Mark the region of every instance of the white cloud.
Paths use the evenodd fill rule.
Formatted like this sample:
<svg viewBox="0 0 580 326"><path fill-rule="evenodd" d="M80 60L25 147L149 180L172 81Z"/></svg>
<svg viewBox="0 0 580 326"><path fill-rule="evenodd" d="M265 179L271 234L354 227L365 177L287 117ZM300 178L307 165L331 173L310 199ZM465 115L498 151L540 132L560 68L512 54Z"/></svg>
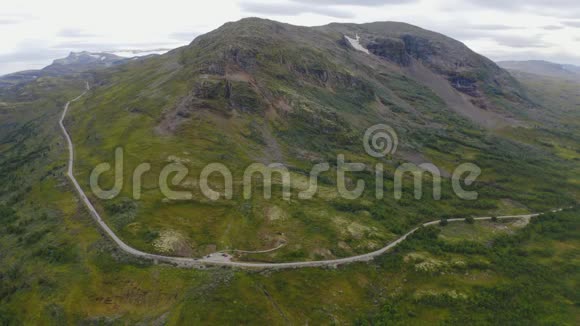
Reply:
<svg viewBox="0 0 580 326"><path fill-rule="evenodd" d="M173 40L189 42L194 41L192 40L200 34L199 32L175 32L168 35Z"/></svg>
<svg viewBox="0 0 580 326"><path fill-rule="evenodd" d="M74 28L64 28L66 29L62 29L59 33L58 36L62 37L71 38L90 38L98 36L98 35L86 32L80 29Z"/></svg>
<svg viewBox="0 0 580 326"><path fill-rule="evenodd" d="M562 23L565 25L571 27L580 28L580 21L567 21Z"/></svg>
<svg viewBox="0 0 580 326"><path fill-rule="evenodd" d="M332 8L325 6L319 6L311 4L286 3L264 2L255 2L242 2L240 5L242 10L253 13L278 16L295 16L307 13L311 13L336 18L352 18L355 16L350 12L345 10Z"/></svg>
<svg viewBox="0 0 580 326"><path fill-rule="evenodd" d="M314 2L310 0L292 0L290 1L312 5L326 5L343 6L341 5L375 7L389 5L414 3L419 0L319 0Z"/></svg>
<svg viewBox="0 0 580 326"><path fill-rule="evenodd" d="M548 25L541 27L545 30L560 30L564 28L563 26L559 25Z"/></svg>

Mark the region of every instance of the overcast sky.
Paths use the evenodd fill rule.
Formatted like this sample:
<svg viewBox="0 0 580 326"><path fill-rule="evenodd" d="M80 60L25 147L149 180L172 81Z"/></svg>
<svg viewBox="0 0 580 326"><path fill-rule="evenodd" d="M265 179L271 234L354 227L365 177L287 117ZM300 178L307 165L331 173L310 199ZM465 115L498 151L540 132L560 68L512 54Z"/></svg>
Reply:
<svg viewBox="0 0 580 326"><path fill-rule="evenodd" d="M41 68L51 63L53 59L66 56L70 51L124 51L131 50L160 51L188 44L196 36L216 28L226 22L252 16L262 17L298 25L310 26L338 22L401 21L443 33L462 41L474 50L495 60L517 59L539 59L580 65L580 0L395 0L212 0L208 1L176 0L151 1L115 0L84 1L56 0L1 1L0 11L0 75L21 70Z"/></svg>

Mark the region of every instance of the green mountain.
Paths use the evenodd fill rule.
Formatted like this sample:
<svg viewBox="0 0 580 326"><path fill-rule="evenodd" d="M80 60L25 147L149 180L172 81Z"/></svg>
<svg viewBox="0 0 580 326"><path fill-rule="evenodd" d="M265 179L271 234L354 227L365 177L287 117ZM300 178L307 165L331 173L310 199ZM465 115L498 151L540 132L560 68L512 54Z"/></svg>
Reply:
<svg viewBox="0 0 580 326"><path fill-rule="evenodd" d="M379 249L423 222L444 218L532 213L576 205L579 195L579 117L574 97L564 101L533 83L513 75L454 39L403 23L334 24L318 27L302 27L253 18L230 23L166 54L71 74L44 76L0 92L0 214L2 218L0 283L3 321L29 323L49 320L58 323L309 323L447 322L451 323L570 322L574 316L577 258L562 263L577 247L575 209L533 220L532 224L489 222L422 229L409 243L371 263L341 267L337 270L312 269L257 273L215 269L207 271L187 270L140 261L119 251L96 227L65 175L68 153L57 123L65 103L83 92L86 80L92 90L70 106L65 123L75 145L75 176L104 220L124 242L142 251L173 256L198 257L224 250L260 251L280 247L265 253L234 253L236 261L267 262L308 261L346 257ZM274 176L273 199L263 199L260 180L255 180L252 199L241 196L244 168L253 163L282 163L292 175L291 200L283 199L281 178ZM443 176L441 201L433 199L430 174L425 174L422 200L413 199L413 178L405 176L402 199L393 198L395 170L404 162L436 164ZM113 163L116 147L124 150L124 187L114 199L99 199L89 185L91 171L101 162ZM234 198L213 201L203 195L199 185L200 172L207 164L217 162L230 168L234 181ZM364 150L363 137L367 128L380 123L391 126L399 136L398 151L382 159L371 157ZM346 161L364 163L364 170L346 175L349 190L363 179L368 189L355 202L337 196L337 155L344 155ZM171 189L191 192L191 200L168 200L159 187L159 174L168 163L181 163L188 168L187 176ZM450 176L460 163L474 163L482 169L478 179L464 188L480 193L476 201L461 200L453 192ZM331 170L320 174L318 195L308 200L299 200L298 193L306 188L312 165L328 161ZM133 170L146 161L152 169L143 175L140 200L133 199ZM375 164L384 164L384 199L375 199ZM99 185L108 190L120 176L105 172ZM223 178L213 175L208 181L213 189L225 189Z"/></svg>
<svg viewBox="0 0 580 326"><path fill-rule="evenodd" d="M264 249L287 243L283 249L259 259L278 261L316 258L321 252L327 259L376 249L419 221L430 217L489 213L505 202L516 202L533 210L540 210L559 202L571 202L576 194L571 186L556 177L562 166L573 163L554 156L543 148L512 141L501 136L515 126L527 131L542 121L532 119L543 109L527 98L519 83L500 67L452 39L405 24L379 23L364 25L331 25L313 28L298 27L260 19L244 19L199 37L188 46L158 57L98 73L92 82L95 86L89 95L73 106L67 123L78 148L76 173L87 190L90 171L99 163L111 159L116 147L124 147L126 169L124 179L130 181L133 168L144 161L152 164L152 172L143 177L144 200L122 204L132 196L131 185L126 185L118 198L112 201L94 200L121 236L131 244L146 251L155 251L155 238L146 235L179 235L169 253L198 256L222 249ZM307 202L283 201L279 195L270 201L241 199L241 187L236 187L233 200L210 201L201 194L197 181L202 168L209 163L218 162L230 168L239 186L245 168L253 162L282 163L290 169L296 182L293 186L294 199L303 188L312 164L328 161L335 167L337 154L346 154L348 160L364 162L370 169L377 161L365 154L362 140L365 129L379 122L386 123L396 129L401 140L399 152L386 161L388 179L385 187L391 193L394 170L400 161L434 162L449 176L460 162L475 162L484 168L478 187L483 198L475 203L452 198L442 201L400 202L389 198L376 206L370 191L365 194L363 203L353 207L336 197L334 169L325 175L320 195ZM158 187L159 172L169 162L186 162L190 173L179 187L194 193L191 201L166 202ZM362 46L370 49L368 54L352 47L346 37L358 35ZM556 183L566 194L548 195L545 190ZM110 207L119 205L132 209L114 216ZM534 199L539 191L550 199ZM372 173L362 173L368 182L372 182ZM223 182L216 177L214 187L223 187ZM345 233L342 229L351 224L354 231ZM373 237L360 237L367 232Z"/></svg>

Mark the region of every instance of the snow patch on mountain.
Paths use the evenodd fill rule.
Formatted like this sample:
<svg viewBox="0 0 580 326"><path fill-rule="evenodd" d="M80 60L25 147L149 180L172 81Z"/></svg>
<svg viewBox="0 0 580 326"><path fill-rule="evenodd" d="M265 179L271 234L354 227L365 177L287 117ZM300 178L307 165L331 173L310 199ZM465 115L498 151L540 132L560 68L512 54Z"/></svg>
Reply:
<svg viewBox="0 0 580 326"><path fill-rule="evenodd" d="M370 54L370 52L364 47L360 44L360 38L357 34L355 39L348 37L350 36L344 35L345 39L349 42L352 47L357 50L363 52L367 54Z"/></svg>

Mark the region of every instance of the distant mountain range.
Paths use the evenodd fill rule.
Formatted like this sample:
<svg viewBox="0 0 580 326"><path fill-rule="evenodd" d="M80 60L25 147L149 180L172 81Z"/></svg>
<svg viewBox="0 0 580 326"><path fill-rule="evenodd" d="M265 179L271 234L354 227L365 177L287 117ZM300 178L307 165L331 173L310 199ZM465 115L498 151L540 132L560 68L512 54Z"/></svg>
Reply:
<svg viewBox="0 0 580 326"><path fill-rule="evenodd" d="M77 73L87 72L86 71L106 68L126 62L129 58L122 57L108 53L93 53L85 51L81 52L72 52L65 58L54 60L52 64L40 70L28 70L0 76L0 88L13 86L26 83L41 77L54 77Z"/></svg>
<svg viewBox="0 0 580 326"><path fill-rule="evenodd" d="M529 60L527 61L502 61L498 62L498 65L505 69L534 74L544 76L562 78L580 81L580 67L567 64L561 64L540 60Z"/></svg>

